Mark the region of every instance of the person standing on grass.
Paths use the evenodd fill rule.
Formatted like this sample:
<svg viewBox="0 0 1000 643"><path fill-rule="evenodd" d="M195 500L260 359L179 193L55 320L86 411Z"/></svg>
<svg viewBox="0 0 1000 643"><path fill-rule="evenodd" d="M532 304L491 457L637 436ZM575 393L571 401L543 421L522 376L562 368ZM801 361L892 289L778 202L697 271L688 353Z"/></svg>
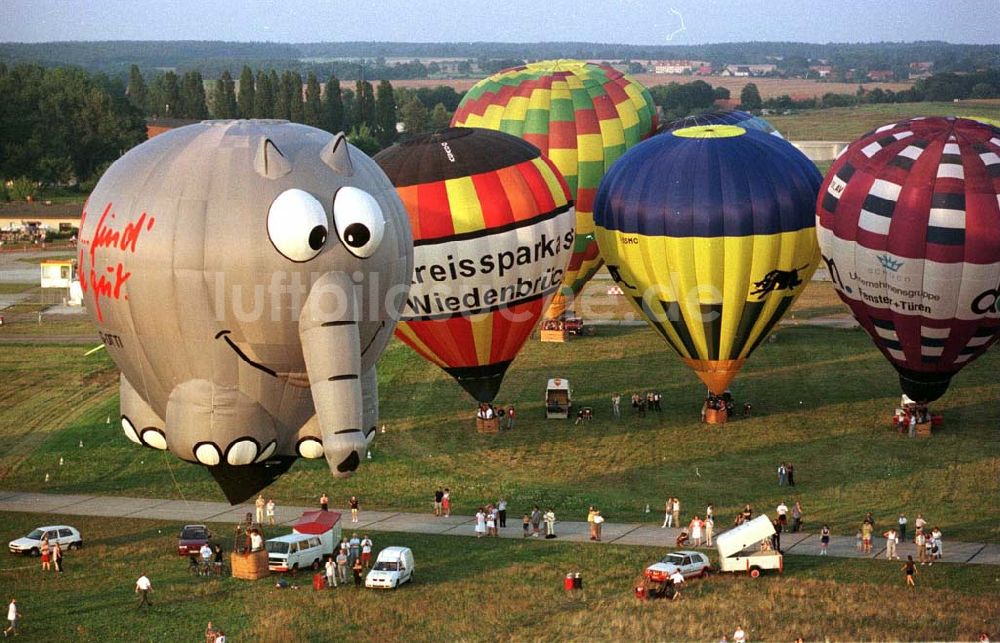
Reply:
<svg viewBox="0 0 1000 643"><path fill-rule="evenodd" d="M273 526L275 525L275 503L273 498L269 498L265 506L268 525Z"/></svg>
<svg viewBox="0 0 1000 643"><path fill-rule="evenodd" d="M336 564L332 556L328 556L324 567L327 587L337 588L336 568Z"/></svg>
<svg viewBox="0 0 1000 643"><path fill-rule="evenodd" d="M943 555L943 551L942 532L936 527L932 529L931 536L934 541L934 546L936 549L935 554L935 558L941 559Z"/></svg>
<svg viewBox="0 0 1000 643"><path fill-rule="evenodd" d="M594 519L596 515L596 511L594 507L590 506L588 511L587 520L589 531L589 536L590 540L596 540L596 531Z"/></svg>
<svg viewBox="0 0 1000 643"><path fill-rule="evenodd" d="M16 599L12 597L9 604L7 618L9 625L4 631L4 635L6 638L9 634L18 635L17 627L18 627L21 614L16 603Z"/></svg>
<svg viewBox="0 0 1000 643"><path fill-rule="evenodd" d="M895 530L890 528L891 529L883 534L886 540L886 560L898 559L896 553L897 535Z"/></svg>
<svg viewBox="0 0 1000 643"><path fill-rule="evenodd" d="M802 515L802 509L800 501L796 500L791 511L792 519L792 525L791 532L796 533L800 530Z"/></svg>
<svg viewBox="0 0 1000 643"><path fill-rule="evenodd" d="M665 514L664 521L660 528L672 527L672 517L673 497L668 497L665 503Z"/></svg>
<svg viewBox="0 0 1000 643"><path fill-rule="evenodd" d="M713 518L709 516L705 519L704 523L705 529L705 543L707 547L713 547L713 538L714 522Z"/></svg>
<svg viewBox="0 0 1000 643"><path fill-rule="evenodd" d="M50 564L50 557L51 557L49 540L47 536L44 536L41 542L41 568L43 571L47 571L51 569Z"/></svg>
<svg viewBox="0 0 1000 643"><path fill-rule="evenodd" d="M776 508L777 519L784 527L787 523L788 508L783 499Z"/></svg>
<svg viewBox="0 0 1000 643"><path fill-rule="evenodd" d="M779 463L777 470L778 480L778 486L783 486L787 485L787 472L784 462Z"/></svg>
<svg viewBox="0 0 1000 643"><path fill-rule="evenodd" d="M672 518L673 524L680 528L680 514L681 506L678 498L674 496L671 511L672 509Z"/></svg>
<svg viewBox="0 0 1000 643"><path fill-rule="evenodd" d="M535 505L531 513L530 519L532 527L532 533L533 537L539 537L540 533L540 526L542 519L542 513L539 506Z"/></svg>
<svg viewBox="0 0 1000 643"><path fill-rule="evenodd" d="M746 503L745 507L742 512L742 522L748 522L752 519L753 515L753 511L750 503Z"/></svg>
<svg viewBox="0 0 1000 643"><path fill-rule="evenodd" d="M352 570L354 579L355 587L359 587L362 585L363 567L360 559L356 559L352 566Z"/></svg>
<svg viewBox="0 0 1000 643"><path fill-rule="evenodd" d="M360 550L361 540L355 531L349 541L349 556L352 566L360 557Z"/></svg>
<svg viewBox="0 0 1000 643"><path fill-rule="evenodd" d="M738 625L734 633L733 638L733 643L747 643L747 637L741 625Z"/></svg>
<svg viewBox="0 0 1000 643"><path fill-rule="evenodd" d="M596 537L596 541L600 542L602 535L602 527L604 520L604 518L599 510L595 510L594 524Z"/></svg>
<svg viewBox="0 0 1000 643"><path fill-rule="evenodd" d="M906 515L900 512L898 520L898 536L900 542L906 542L906 532L908 521Z"/></svg>
<svg viewBox="0 0 1000 643"><path fill-rule="evenodd" d="M830 540L830 530L827 525L823 525L821 532L821 542L820 555L823 556L828 555L828 547Z"/></svg>
<svg viewBox="0 0 1000 643"><path fill-rule="evenodd" d="M789 461L786 465L787 484L792 487L795 486L794 475L794 468L793 464Z"/></svg>
<svg viewBox="0 0 1000 643"><path fill-rule="evenodd" d="M913 587L915 587L915 583L914 578L917 573L916 566L914 563L912 555L908 555L908 559L902 568L905 573L906 581L906 585Z"/></svg>
<svg viewBox="0 0 1000 643"><path fill-rule="evenodd" d="M620 420L621 417L620 412L620 405L621 395L617 392L612 395L611 400L613 416L615 420Z"/></svg>
<svg viewBox="0 0 1000 643"><path fill-rule="evenodd" d="M137 607L137 609L142 607L144 605L151 607L152 604L149 600L148 596L153 590L151 582L145 574L142 574L136 582L135 588L135 592L141 595L140 601Z"/></svg>
<svg viewBox="0 0 1000 643"><path fill-rule="evenodd" d="M221 545L217 544L214 547L214 566L215 574L221 577L224 563L223 552Z"/></svg>
<svg viewBox="0 0 1000 643"><path fill-rule="evenodd" d="M54 546L52 553L52 557L55 569L60 574L64 572L64 558L62 548L58 541L57 541Z"/></svg>
<svg viewBox="0 0 1000 643"><path fill-rule="evenodd" d="M265 514L265 508L266 502L261 493L258 497L255 502L255 518L257 524L264 524Z"/></svg>
<svg viewBox="0 0 1000 643"><path fill-rule="evenodd" d="M352 495L349 502L350 510L351 510L352 522L355 523L359 522L359 502L356 496Z"/></svg>
<svg viewBox="0 0 1000 643"><path fill-rule="evenodd" d="M366 570L370 567L370 563L373 547L373 542L366 533L361 542L361 557L362 563Z"/></svg>
<svg viewBox="0 0 1000 643"><path fill-rule="evenodd" d="M530 514L524 514L522 519L522 523L523 535L524 538L529 537L530 533L530 525L531 527L530 518Z"/></svg>
<svg viewBox="0 0 1000 643"><path fill-rule="evenodd" d="M323 511L328 511L329 507L329 502L327 494L324 492L321 496L319 500L320 508Z"/></svg>
<svg viewBox="0 0 1000 643"><path fill-rule="evenodd" d="M496 510L492 505L488 505L485 512L486 528L486 536L494 536L496 531Z"/></svg>
<svg viewBox="0 0 1000 643"><path fill-rule="evenodd" d="M348 578L349 561L347 553L345 549L341 547L336 557L336 562L337 572L340 579L340 582L346 585Z"/></svg>
<svg viewBox="0 0 1000 643"><path fill-rule="evenodd" d="M498 526L501 528L506 528L507 508L507 502L505 498L501 496L498 500L497 506L498 518Z"/></svg>
<svg viewBox="0 0 1000 643"><path fill-rule="evenodd" d="M506 418L506 426L507 430L511 430L514 428L516 416L515 407L511 406L507 409Z"/></svg>
<svg viewBox="0 0 1000 643"><path fill-rule="evenodd" d="M445 487L442 499L442 509L444 517L450 517L451 501L450 489Z"/></svg>

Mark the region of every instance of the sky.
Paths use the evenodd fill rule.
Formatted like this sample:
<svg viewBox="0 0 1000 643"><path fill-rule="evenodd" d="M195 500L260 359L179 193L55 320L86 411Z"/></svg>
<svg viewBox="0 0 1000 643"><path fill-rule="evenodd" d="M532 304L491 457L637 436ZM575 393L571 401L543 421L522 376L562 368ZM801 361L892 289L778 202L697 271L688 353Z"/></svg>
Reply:
<svg viewBox="0 0 1000 643"><path fill-rule="evenodd" d="M754 41L850 42L940 40L956 43L1000 43L1000 0L449 0L54 0L0 0L0 42L37 42L75 40L216 40L294 42L369 41L439 42L494 41L507 42L572 41L653 45Z"/></svg>

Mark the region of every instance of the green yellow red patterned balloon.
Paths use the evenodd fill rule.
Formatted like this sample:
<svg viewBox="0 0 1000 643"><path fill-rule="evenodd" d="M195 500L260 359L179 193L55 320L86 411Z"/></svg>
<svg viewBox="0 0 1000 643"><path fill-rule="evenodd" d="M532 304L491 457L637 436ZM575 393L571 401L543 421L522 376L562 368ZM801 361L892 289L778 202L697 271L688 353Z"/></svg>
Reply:
<svg viewBox="0 0 1000 643"><path fill-rule="evenodd" d="M479 82L467 92L452 121L455 126L478 127L497 130L520 137L539 148L564 175L576 205L576 238L573 255L562 286L545 313L548 319L562 316L572 299L602 264L594 234L593 201L603 175L625 151L654 133L658 124L654 104L648 91L630 76L608 66L573 60L552 60L529 64L504 70Z"/></svg>

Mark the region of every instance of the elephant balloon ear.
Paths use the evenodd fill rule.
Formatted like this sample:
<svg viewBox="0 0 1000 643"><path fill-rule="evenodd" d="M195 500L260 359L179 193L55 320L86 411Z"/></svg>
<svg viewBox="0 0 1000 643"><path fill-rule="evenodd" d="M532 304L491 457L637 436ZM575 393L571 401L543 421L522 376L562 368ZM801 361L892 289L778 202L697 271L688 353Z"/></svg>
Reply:
<svg viewBox="0 0 1000 643"><path fill-rule="evenodd" d="M254 168L257 173L263 177L271 179L276 179L288 174L291 170L291 164L270 139L266 138L262 138L254 159Z"/></svg>
<svg viewBox="0 0 1000 643"><path fill-rule="evenodd" d="M348 150L348 146L346 136L341 131L323 147L320 153L321 160L342 176L353 176L354 170Z"/></svg>

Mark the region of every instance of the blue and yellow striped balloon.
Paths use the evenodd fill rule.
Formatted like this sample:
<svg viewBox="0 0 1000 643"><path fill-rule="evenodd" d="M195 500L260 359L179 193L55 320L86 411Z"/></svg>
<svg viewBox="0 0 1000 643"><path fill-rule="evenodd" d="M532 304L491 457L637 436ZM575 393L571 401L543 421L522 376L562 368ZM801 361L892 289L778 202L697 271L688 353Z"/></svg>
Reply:
<svg viewBox="0 0 1000 643"><path fill-rule="evenodd" d="M596 239L612 275L641 314L698 375L713 393L721 394L749 356L796 299L815 270L820 256L815 233L815 201L822 178L814 164L786 140L757 131L729 125L696 126L660 134L632 148L611 168L600 185L595 204Z"/></svg>

